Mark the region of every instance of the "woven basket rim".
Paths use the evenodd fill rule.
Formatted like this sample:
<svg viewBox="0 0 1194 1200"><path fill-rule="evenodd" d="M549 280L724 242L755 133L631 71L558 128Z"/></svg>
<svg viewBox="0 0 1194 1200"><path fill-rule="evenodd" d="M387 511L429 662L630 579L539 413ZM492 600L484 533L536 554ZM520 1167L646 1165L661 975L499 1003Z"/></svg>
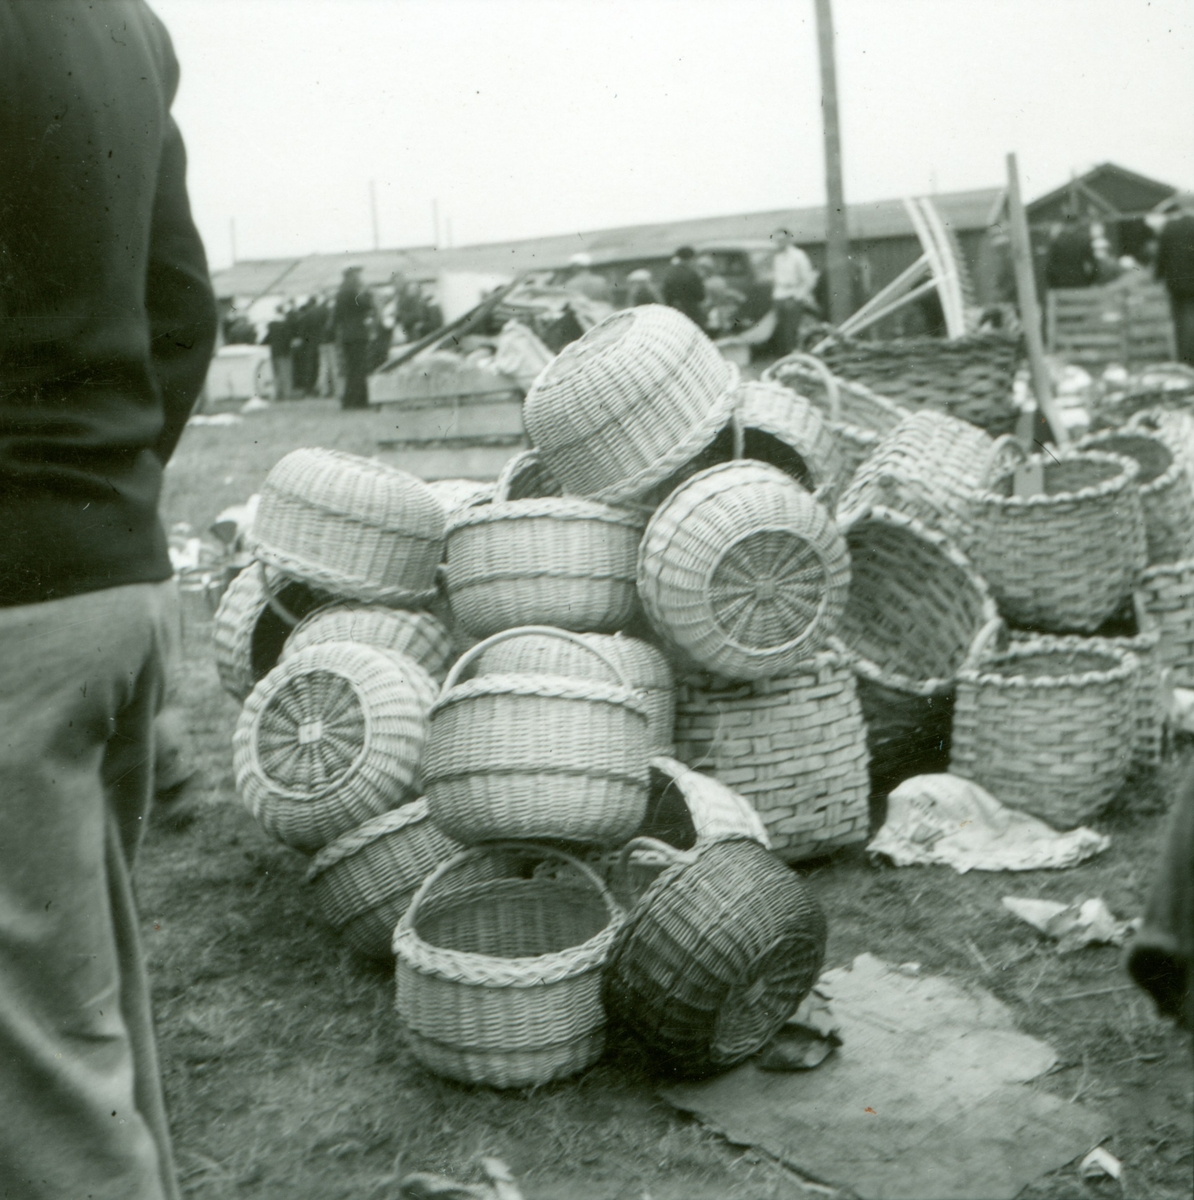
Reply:
<svg viewBox="0 0 1194 1200"><path fill-rule="evenodd" d="M669 689L675 686L675 678L671 667L664 653L649 642L621 631L609 634L583 632L576 635L585 640L598 639L598 646L605 646L603 639L608 639L624 650L627 660L621 664L631 687L636 691L642 689L650 690ZM629 670L631 658L636 666L650 666L650 677L640 677L638 672ZM527 639L542 636L537 634L526 634ZM501 674L521 674L505 669ZM518 639L510 639L516 647ZM587 678L591 676L584 675L578 677Z"/></svg>
<svg viewBox="0 0 1194 1200"><path fill-rule="evenodd" d="M1137 483L1138 490L1142 497L1150 496L1170 488L1177 484L1185 471L1175 451L1157 432L1144 428L1123 428L1104 430L1088 435L1078 443L1077 450L1085 451L1091 448L1097 449L1102 442L1109 442L1118 437L1136 438L1158 444L1170 455L1170 462L1166 470L1146 483ZM1130 457L1126 452L1119 457Z"/></svg>
<svg viewBox="0 0 1194 1200"><path fill-rule="evenodd" d="M999 509L1048 508L1112 496L1135 484L1140 468L1136 461L1123 455L1091 450L1075 450L1066 452L1059 458L1041 455L1030 455L1025 461L1029 463L1039 462L1045 467L1081 458L1115 464L1121 467L1120 474L1074 491L1053 494L1043 493L1026 496L1003 496L989 487L976 490L972 497L973 504ZM996 478L1003 479L1014 473L1014 468L1000 473Z"/></svg>
<svg viewBox="0 0 1194 1200"><path fill-rule="evenodd" d="M436 588L414 591L393 587L380 586L361 576L353 576L337 571L329 571L327 567L277 549L261 541L253 541L251 549L259 561L272 566L294 581L311 585L338 595L342 599L359 599L364 601L386 603L396 607L408 606L421 608L432 601L438 593ZM439 542L443 538L422 539Z"/></svg>
<svg viewBox="0 0 1194 1200"><path fill-rule="evenodd" d="M853 670L860 656L843 642L837 634L830 634L816 651L786 668L782 674L751 680L736 679L710 671L693 670L677 678L677 686L689 685L704 691L736 690L746 687L756 688L774 683L779 684L788 679L803 678L816 673L825 668Z"/></svg>
<svg viewBox="0 0 1194 1200"><path fill-rule="evenodd" d="M1082 639L1090 653L1120 660L1110 669L1031 678L1021 675L1003 675L984 670L982 664L989 662L1012 662L1017 659L1052 654L1070 653L1073 647L1065 643L1071 639L1048 640L1043 637L1014 643L984 659L978 666L965 666L958 671L958 679L970 684L1016 690L1030 689L1034 691L1061 688L1102 686L1109 683L1130 679L1139 668L1139 660L1131 650L1110 644L1110 639ZM1104 643L1096 648L1088 645L1092 640Z"/></svg>
<svg viewBox="0 0 1194 1200"><path fill-rule="evenodd" d="M568 496L496 500L486 506L457 512L449 521L446 528L446 536L462 528L494 522L521 519L546 518L561 520L589 520L641 530L645 524L645 518L637 512L623 509L587 498Z"/></svg>
<svg viewBox="0 0 1194 1200"><path fill-rule="evenodd" d="M488 674L460 682L445 690L431 708L431 717L455 703L487 696L502 695L536 697L604 703L629 709L645 721L649 718L647 707L637 690L590 677L561 676L544 674Z"/></svg>
<svg viewBox="0 0 1194 1200"><path fill-rule="evenodd" d="M428 818L428 806L425 797L389 810L366 821L332 841L318 852L308 868L305 881L312 883L327 870L359 852L383 837Z"/></svg>

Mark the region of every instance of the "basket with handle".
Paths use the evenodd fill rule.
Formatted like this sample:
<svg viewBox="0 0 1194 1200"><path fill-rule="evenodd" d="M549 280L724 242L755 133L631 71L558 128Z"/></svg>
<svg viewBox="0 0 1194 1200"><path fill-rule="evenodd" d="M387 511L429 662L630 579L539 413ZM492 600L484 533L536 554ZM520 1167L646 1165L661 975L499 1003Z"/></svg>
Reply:
<svg viewBox="0 0 1194 1200"><path fill-rule="evenodd" d="M426 738L428 715L436 695L435 682L410 658L369 646L335 642L308 646L274 668L251 692L238 720L233 739L234 769L242 802L268 833L296 849L312 852L370 818L417 796L419 762Z"/></svg>
<svg viewBox="0 0 1194 1200"><path fill-rule="evenodd" d="M465 652L451 670L432 712L422 775L432 818L445 833L464 844L511 838L617 845L635 832L645 813L648 773L647 709L618 660L596 644L568 631L544 626L499 632ZM530 633L570 641L599 660L619 682L548 674L488 674L460 682L464 671L492 647Z"/></svg>
<svg viewBox="0 0 1194 1200"><path fill-rule="evenodd" d="M1146 560L1145 524L1137 484L1139 469L1134 460L1098 451L1073 451L1061 457L1033 456L1027 462L1039 465L1044 490L1036 494L1015 495L1015 470L1006 470L972 496L974 539L970 554L979 573L988 580L1003 616L1014 624L1052 632L1091 633L1118 610L1137 585Z"/></svg>
<svg viewBox="0 0 1194 1200"><path fill-rule="evenodd" d="M1194 491L1186 468L1163 437L1142 428L1129 430L1109 430L1090 435L1078 443L1078 450L1100 450L1133 459L1139 466L1137 482L1145 524L1148 564L1180 561L1194 555Z"/></svg>
<svg viewBox="0 0 1194 1200"><path fill-rule="evenodd" d="M580 639L597 646L622 667L627 682L638 692L647 710L649 749L654 754L672 754L675 707L675 682L672 670L665 656L655 647L640 639L623 635L579 634ZM477 674L538 674L601 678L613 683L619 682L617 674L608 670L603 661L571 641L534 634L526 634L497 644L483 653L478 661Z"/></svg>
<svg viewBox="0 0 1194 1200"><path fill-rule="evenodd" d="M817 650L832 632L844 604L851 571L845 545L827 510L777 467L743 459L708 468L683 483L653 515L640 544L637 587L652 626L702 668L733 678L752 679L778 675Z"/></svg>
<svg viewBox="0 0 1194 1200"><path fill-rule="evenodd" d="M423 880L439 865L463 849L443 834L429 819L426 802L422 799L374 817L332 841L316 854L306 875L320 908L331 925L363 956L381 961L392 958L391 940L397 923Z"/></svg>
<svg viewBox="0 0 1194 1200"><path fill-rule="evenodd" d="M1130 766L1135 738L1136 701L1140 664L1133 654L1100 638L1097 646L1079 644L1086 639L1041 636L994 651L995 626L979 642L958 676L950 765L951 772L976 781L1006 806L1029 813L1060 829L1072 828L1098 814L1122 787Z"/></svg>
<svg viewBox="0 0 1194 1200"><path fill-rule="evenodd" d="M280 658L282 662L308 645L340 641L369 645L406 655L424 668L437 684L442 683L455 654L449 630L431 613L389 608L382 605L366 605L349 601L341 601L317 609L302 620L287 639Z"/></svg>
<svg viewBox="0 0 1194 1200"><path fill-rule="evenodd" d="M821 854L868 838L869 792L867 736L852 659L840 642L831 638L827 647L795 665L784 677L736 683L707 676L689 676L677 688L676 755L690 766L707 773L743 795L754 807L766 826L774 852L788 862Z"/></svg>
<svg viewBox="0 0 1194 1200"><path fill-rule="evenodd" d="M578 1072L599 1058L604 1048L605 1016L601 999L601 971L624 914L592 868L553 848L504 843L465 850L434 870L423 882L394 931L397 1007L411 1052L427 1070L455 1080L501 1088L540 1085Z"/></svg>
<svg viewBox="0 0 1194 1200"><path fill-rule="evenodd" d="M546 467L567 493L615 504L635 500L678 471L710 442L728 421L737 372L695 323L676 310L662 305L645 305L613 313L566 347L539 375L524 401L523 422Z"/></svg>
<svg viewBox="0 0 1194 1200"><path fill-rule="evenodd" d="M446 584L453 614L465 629L479 637L522 625L545 624L578 631L611 632L625 624L636 608L636 560L645 518L627 510L572 497L549 497L496 502L458 513L449 524L447 538Z"/></svg>
<svg viewBox="0 0 1194 1200"><path fill-rule="evenodd" d="M650 1051L661 1069L694 1077L730 1067L757 1052L796 1009L818 978L826 946L826 923L822 909L795 873L752 839L713 841L692 851L680 851L652 839L633 839L622 851L626 858L641 848L667 857L671 863L638 900L615 938L605 970L604 999L611 1020L628 1028Z"/></svg>
<svg viewBox="0 0 1194 1200"><path fill-rule="evenodd" d="M416 607L427 603L434 597L436 569L442 558L445 517L443 507L425 483L411 475L380 462L334 450L305 447L286 454L267 474L252 531L254 554L284 574L339 597Z"/></svg>
<svg viewBox="0 0 1194 1200"><path fill-rule="evenodd" d="M499 501L542 498L562 495L562 487L547 468L538 449L531 447L514 455L502 468L493 489L493 499Z"/></svg>

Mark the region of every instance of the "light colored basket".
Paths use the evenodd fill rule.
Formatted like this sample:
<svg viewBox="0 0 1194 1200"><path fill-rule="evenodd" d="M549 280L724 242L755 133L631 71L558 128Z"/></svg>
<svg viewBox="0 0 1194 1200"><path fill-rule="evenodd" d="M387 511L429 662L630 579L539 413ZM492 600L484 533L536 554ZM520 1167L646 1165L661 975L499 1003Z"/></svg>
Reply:
<svg viewBox="0 0 1194 1200"><path fill-rule="evenodd" d="M1077 445L1080 450L1099 450L1133 459L1140 468L1137 480L1146 530L1148 565L1181 561L1194 554L1194 495L1187 470L1163 437L1140 428L1133 430L1110 430L1090 435Z"/></svg>
<svg viewBox="0 0 1194 1200"><path fill-rule="evenodd" d="M380 605L364 605L352 602L338 602L319 609L307 616L289 635L281 655L281 662L310 645L341 641L373 646L405 655L417 662L438 684L442 682L455 655L450 635L444 624L430 613L395 609Z"/></svg>
<svg viewBox="0 0 1194 1200"><path fill-rule="evenodd" d="M1157 656L1162 668L1169 671L1171 685L1194 690L1194 558L1179 562L1162 564L1147 568L1142 575L1140 590L1146 612L1156 621L1160 634Z"/></svg>
<svg viewBox="0 0 1194 1200"><path fill-rule="evenodd" d="M985 652L980 642L971 661L959 673L955 703L950 771L977 782L1007 807L1025 811L1060 829L1072 828L1098 814L1123 786L1131 762L1135 731L1139 663L1135 656L1104 641L1097 649L1074 645L1074 639L1043 636L994 653Z"/></svg>
<svg viewBox="0 0 1194 1200"><path fill-rule="evenodd" d="M1093 632L1119 609L1138 583L1146 558L1145 525L1137 486L1138 466L1133 460L1096 451L1074 452L1060 458L1033 456L1043 471L1045 492L1027 496L1012 495L1014 471L997 476L988 490L977 492L972 500L975 537L971 553L976 568L989 582L1004 617L1015 624L1051 632Z"/></svg>
<svg viewBox="0 0 1194 1200"><path fill-rule="evenodd" d="M448 594L456 620L473 635L482 636L522 625L545 624L578 631L613 632L627 622L636 606L635 563L645 519L637 514L589 501L564 496L493 503L457 514L448 527L446 575Z"/></svg>
<svg viewBox="0 0 1194 1200"><path fill-rule="evenodd" d="M648 777L647 709L616 660L598 646L562 629L530 627L499 633L468 650L454 666L432 711L423 774L431 818L451 837L467 845L503 838L544 839L615 846L633 834L644 816ZM620 680L616 683L556 675L486 675L459 683L464 671L492 646L529 633L571 640L594 655Z"/></svg>
<svg viewBox="0 0 1194 1200"><path fill-rule="evenodd" d="M1142 409L1133 415L1127 424L1126 429L1154 433L1160 437L1170 449L1179 463L1184 466L1194 494L1194 416L1184 411L1162 407Z"/></svg>
<svg viewBox="0 0 1194 1200"><path fill-rule="evenodd" d="M785 677L736 684L698 676L682 682L678 689L676 736L678 758L740 792L754 806L766 826L774 851L789 861L820 855L838 847L867 840L870 794L866 732L850 655L833 639L829 648L796 664Z"/></svg>
<svg viewBox="0 0 1194 1200"><path fill-rule="evenodd" d="M496 498L495 486L475 480L460 478L450 478L426 481L428 488L440 504L448 519L457 511L490 502Z"/></svg>
<svg viewBox="0 0 1194 1200"><path fill-rule="evenodd" d="M597 1060L604 1047L605 1016L601 1000L601 971L624 915L594 870L555 849L500 843L463 852L436 869L422 884L395 931L397 1006L411 1052L429 1071L458 1081L502 1088L534 1086L573 1074ZM528 874L520 859L540 862L543 866ZM502 876L494 877L507 854L514 858Z"/></svg>
<svg viewBox="0 0 1194 1200"><path fill-rule="evenodd" d="M538 449L532 447L515 454L503 467L494 486L493 499L499 501L539 498L562 495L562 487L547 468Z"/></svg>
<svg viewBox="0 0 1194 1200"><path fill-rule="evenodd" d="M797 662L815 652L832 631L843 607L851 573L844 543L827 511L782 471L767 464L744 460L712 466L683 483L654 514L641 541L638 570L639 593L653 626L703 668L732 678L753 679L783 674Z"/></svg>
<svg viewBox="0 0 1194 1200"><path fill-rule="evenodd" d="M434 869L462 850L430 821L425 800L419 800L372 818L326 845L314 858L307 875L319 907L329 921L360 954L379 961L392 958L391 944L395 927L421 883Z"/></svg>
<svg viewBox="0 0 1194 1200"><path fill-rule="evenodd" d="M344 598L416 606L428 603L435 593L435 573L443 555L444 510L427 485L413 476L376 461L334 450L307 448L288 453L271 470L264 482L251 536L257 556L289 576Z"/></svg>
<svg viewBox="0 0 1194 1200"><path fill-rule="evenodd" d="M426 738L428 716L436 694L435 684L426 672L409 658L369 646L335 642L309 646L278 666L257 685L244 705L233 739L235 774L242 801L269 834L297 849L313 852L366 820L407 801L417 794L419 762Z"/></svg>
<svg viewBox="0 0 1194 1200"><path fill-rule="evenodd" d="M645 305L613 313L563 349L536 379L524 402L523 422L546 467L567 492L613 503L634 500L679 470L710 442L728 420L738 371L692 321L676 310L662 305Z"/></svg>
<svg viewBox="0 0 1194 1200"><path fill-rule="evenodd" d="M641 847L669 856L672 862L635 905L616 936L605 971L603 996L609 1016L629 1029L645 1045L659 1068L669 1074L700 1075L730 1067L758 1051L793 1013L816 981L824 958L827 932L824 912L796 874L752 839L720 840L684 853L648 839L635 839L623 850L627 857Z"/></svg>
<svg viewBox="0 0 1194 1200"><path fill-rule="evenodd" d="M627 682L640 696L646 708L648 720L648 745L653 754L672 754L675 707L675 682L672 670L664 655L653 646L639 639L622 635L580 634L580 639L597 647L621 667ZM477 674L529 674L603 679L611 683L620 682L618 674L608 669L602 660L569 640L526 633L493 646L479 657Z"/></svg>

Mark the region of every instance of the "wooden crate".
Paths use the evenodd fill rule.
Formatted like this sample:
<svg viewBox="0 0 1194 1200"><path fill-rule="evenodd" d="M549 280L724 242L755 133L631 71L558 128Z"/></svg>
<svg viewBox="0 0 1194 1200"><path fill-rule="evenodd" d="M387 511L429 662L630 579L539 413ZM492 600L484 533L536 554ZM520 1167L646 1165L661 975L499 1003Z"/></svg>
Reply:
<svg viewBox="0 0 1194 1200"><path fill-rule="evenodd" d="M1046 312L1046 338L1048 350L1068 361L1096 371L1112 363L1119 363L1130 369L1173 359L1175 351L1168 298L1162 284L1150 283L1131 286L1112 286L1077 289L1056 289L1048 292Z"/></svg>

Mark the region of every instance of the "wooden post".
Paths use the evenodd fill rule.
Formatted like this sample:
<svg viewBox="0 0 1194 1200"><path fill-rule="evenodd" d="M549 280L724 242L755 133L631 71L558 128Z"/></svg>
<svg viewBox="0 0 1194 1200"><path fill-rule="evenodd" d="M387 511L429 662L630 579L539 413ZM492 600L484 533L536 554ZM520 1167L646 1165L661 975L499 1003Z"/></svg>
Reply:
<svg viewBox="0 0 1194 1200"><path fill-rule="evenodd" d="M1069 445L1068 433L1053 402L1050 376L1045 359L1041 331L1041 316L1037 297L1028 226L1021 196L1015 153L1008 153L1007 158L1009 232L1021 319L1023 325L1034 391L1038 407L1048 421L1056 443L1060 448Z"/></svg>
<svg viewBox="0 0 1194 1200"><path fill-rule="evenodd" d="M842 162L831 0L814 0L817 26L822 97L827 209L826 269L828 300L828 319L832 325L840 325L851 313L852 301L847 220L842 178Z"/></svg>

